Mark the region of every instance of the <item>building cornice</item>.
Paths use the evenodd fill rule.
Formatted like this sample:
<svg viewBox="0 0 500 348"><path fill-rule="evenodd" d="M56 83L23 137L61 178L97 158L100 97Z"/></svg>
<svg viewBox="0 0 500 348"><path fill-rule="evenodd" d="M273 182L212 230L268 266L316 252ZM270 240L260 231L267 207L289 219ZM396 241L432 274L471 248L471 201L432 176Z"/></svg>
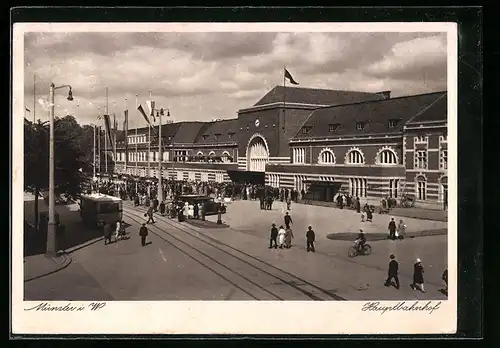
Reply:
<svg viewBox="0 0 500 348"><path fill-rule="evenodd" d="M238 110L238 114L241 113L253 112L258 111L279 108L287 108L287 109L291 108L296 109L313 110L319 108L332 106L333 105L313 104L298 103L286 102L287 103L281 102L273 103L253 106L248 108L245 108Z"/></svg>
<svg viewBox="0 0 500 348"><path fill-rule="evenodd" d="M361 137L350 136L334 138L324 137L309 138L299 139L293 139L288 142L291 144L316 143L319 142L351 141L370 140L378 139L382 140L389 139L402 138L403 134L386 135L384 136L377 134L379 135L369 135Z"/></svg>

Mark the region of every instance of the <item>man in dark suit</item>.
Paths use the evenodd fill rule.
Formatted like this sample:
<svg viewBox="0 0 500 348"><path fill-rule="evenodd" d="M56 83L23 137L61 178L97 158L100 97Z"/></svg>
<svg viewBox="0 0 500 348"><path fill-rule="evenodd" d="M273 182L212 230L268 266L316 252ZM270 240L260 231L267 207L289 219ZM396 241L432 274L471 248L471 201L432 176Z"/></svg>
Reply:
<svg viewBox="0 0 500 348"><path fill-rule="evenodd" d="M391 220L388 226L389 232L389 238L394 240L396 239L396 235L395 235L397 227L393 217Z"/></svg>
<svg viewBox="0 0 500 348"><path fill-rule="evenodd" d="M306 234L307 248L307 252L311 251L314 252L315 252L314 244L315 238L315 232L313 231L311 226L309 226L307 231Z"/></svg>
<svg viewBox="0 0 500 348"><path fill-rule="evenodd" d="M285 222L286 229L290 229L290 224L293 224L292 218L291 217L287 211L284 217L284 224Z"/></svg>
<svg viewBox="0 0 500 348"><path fill-rule="evenodd" d="M274 247L276 250L277 246L277 242L278 230L275 224L274 223L272 224L270 240L270 244L269 248L273 248L273 241L274 243Z"/></svg>
<svg viewBox="0 0 500 348"><path fill-rule="evenodd" d="M392 279L394 279L396 289L400 289L400 285L398 275L398 271L399 267L398 263L395 259L395 255L391 253L390 257L391 261L389 263L388 273L388 277L384 285L386 286L390 286L391 284Z"/></svg>
<svg viewBox="0 0 500 348"><path fill-rule="evenodd" d="M145 223L143 223L140 229L139 234L141 238L141 245L144 246L146 245L146 238L148 234L148 230Z"/></svg>
<svg viewBox="0 0 500 348"><path fill-rule="evenodd" d="M154 206L150 206L148 209L147 213L146 213L148 217L147 223L148 225L151 221L151 223L155 223L154 219L153 218Z"/></svg>
<svg viewBox="0 0 500 348"><path fill-rule="evenodd" d="M110 222L106 222L103 227L104 231L104 244L106 245L111 243L111 238L112 234L111 227L109 223Z"/></svg>

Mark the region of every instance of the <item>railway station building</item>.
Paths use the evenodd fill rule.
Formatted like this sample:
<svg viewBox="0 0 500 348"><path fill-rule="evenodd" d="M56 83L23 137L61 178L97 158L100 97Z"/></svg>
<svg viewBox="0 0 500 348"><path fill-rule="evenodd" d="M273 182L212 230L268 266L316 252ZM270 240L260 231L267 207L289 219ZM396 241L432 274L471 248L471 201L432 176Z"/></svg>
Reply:
<svg viewBox="0 0 500 348"><path fill-rule="evenodd" d="M362 202L377 204L382 197L400 198L403 193L414 197L417 206L439 209L447 207L447 93L440 92L392 98L389 91L374 93L276 86L252 106L237 111L237 118L205 122L179 122L162 125L163 148L159 152L158 137L152 136L148 145L148 128L130 129L117 140L117 156L114 168L116 174L146 177L158 177L158 155L162 157L162 176L178 180L254 183L313 192L315 200L332 202L338 193L349 193L360 198Z"/></svg>

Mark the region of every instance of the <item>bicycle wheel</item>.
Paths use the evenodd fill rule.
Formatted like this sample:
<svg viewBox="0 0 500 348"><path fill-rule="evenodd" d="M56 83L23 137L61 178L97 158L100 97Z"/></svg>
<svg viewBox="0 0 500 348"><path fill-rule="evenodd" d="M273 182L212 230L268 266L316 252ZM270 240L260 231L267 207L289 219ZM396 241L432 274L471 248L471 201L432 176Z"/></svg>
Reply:
<svg viewBox="0 0 500 348"><path fill-rule="evenodd" d="M350 247L348 251L348 256L351 257L351 258L356 256L357 255L357 251L355 247L353 246L354 247Z"/></svg>
<svg viewBox="0 0 500 348"><path fill-rule="evenodd" d="M372 249L370 245L366 244L365 244L363 249L364 255L368 255L371 254Z"/></svg>

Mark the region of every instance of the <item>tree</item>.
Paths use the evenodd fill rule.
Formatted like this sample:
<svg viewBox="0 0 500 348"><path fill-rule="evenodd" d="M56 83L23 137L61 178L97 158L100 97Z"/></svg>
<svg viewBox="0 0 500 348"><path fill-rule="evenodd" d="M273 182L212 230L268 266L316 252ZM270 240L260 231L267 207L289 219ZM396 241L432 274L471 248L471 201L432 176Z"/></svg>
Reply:
<svg viewBox="0 0 500 348"><path fill-rule="evenodd" d="M55 159L54 172L54 178L55 194L57 198L60 194L65 194L72 198L78 197L80 190L80 185L82 178L82 174L80 171L83 165L83 159L85 154L82 150L79 143L82 131L80 126L72 116L67 116L63 118L56 118L54 122L54 155ZM49 125L47 121L42 123L39 119L35 124L25 119L24 124L24 190L35 194L35 223L38 227L38 199L40 191L48 190L49 184Z"/></svg>

